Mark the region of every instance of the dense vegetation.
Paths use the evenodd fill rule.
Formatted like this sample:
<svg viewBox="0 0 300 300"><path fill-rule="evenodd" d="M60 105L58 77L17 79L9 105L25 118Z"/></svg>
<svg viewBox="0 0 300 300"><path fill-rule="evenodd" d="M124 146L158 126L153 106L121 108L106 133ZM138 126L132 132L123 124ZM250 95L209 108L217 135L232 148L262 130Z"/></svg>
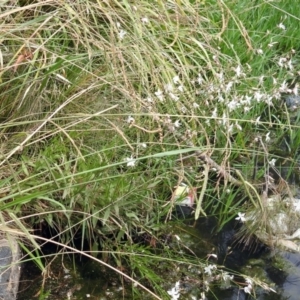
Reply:
<svg viewBox="0 0 300 300"><path fill-rule="evenodd" d="M204 270L206 263L190 256L178 256L178 250L167 249L158 253L145 244L134 243L137 236L147 236L153 249L155 243L159 243L165 221L170 220L174 205L173 188L183 183L191 187L197 187L195 219L202 215L217 215L220 229L226 222L253 208L263 209L261 187L269 184L269 166L282 161L287 165L286 179L292 174L297 161L300 132L283 99L283 95L297 95L299 68L299 18L293 14L298 9L297 1L209 1L119 1L115 0L107 1L23 1L5 0L0 7L0 118L1 230L22 236L24 249L43 267L37 250L43 237L38 237L39 229L47 227L56 243L63 244L66 250L99 253L98 261L122 273L129 266L128 276L135 280L146 276L157 299L167 294L154 267L162 260L179 261L195 264Z"/></svg>

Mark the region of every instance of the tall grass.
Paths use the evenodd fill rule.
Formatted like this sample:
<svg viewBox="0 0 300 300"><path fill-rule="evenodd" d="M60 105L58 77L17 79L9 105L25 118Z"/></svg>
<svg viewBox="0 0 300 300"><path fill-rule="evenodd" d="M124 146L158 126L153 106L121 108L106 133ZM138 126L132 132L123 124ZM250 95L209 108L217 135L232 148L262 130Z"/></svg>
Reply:
<svg viewBox="0 0 300 300"><path fill-rule="evenodd" d="M282 93L293 93L285 82L298 74L299 20L294 14L297 5L291 0L288 5L266 1L177 1L4 1L0 9L0 71L1 213L6 225L26 233L32 244L38 247L30 230L46 223L67 247L71 247L75 237L80 231L82 250L86 239L91 249L100 251L105 243L112 254L115 246L122 252L124 240L129 240L141 230L154 234L173 209L172 192L175 186L183 182L202 191L203 199L198 199L197 216L204 213L217 215L221 226L233 218L242 210L260 205L260 189L272 158L280 159L283 155L278 149L288 132L289 161L293 165L297 157L298 137L296 124L291 124L288 110L281 98ZM210 167L208 173L202 174L203 162L196 157L201 153L209 157L220 167L217 171ZM231 174L242 184L236 185L220 174ZM160 293L155 275L150 275L156 293ZM113 233L116 242L110 243L104 237ZM133 267L136 263L134 256L127 260ZM138 264L146 266L149 262L141 260ZM250 198L245 207L240 205Z"/></svg>

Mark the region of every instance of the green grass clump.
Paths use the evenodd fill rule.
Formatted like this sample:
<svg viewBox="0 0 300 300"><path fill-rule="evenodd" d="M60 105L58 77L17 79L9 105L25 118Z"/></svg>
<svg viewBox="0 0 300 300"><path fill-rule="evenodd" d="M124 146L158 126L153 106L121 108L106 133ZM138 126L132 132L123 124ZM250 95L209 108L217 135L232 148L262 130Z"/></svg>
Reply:
<svg viewBox="0 0 300 300"><path fill-rule="evenodd" d="M1 26L0 31L0 137L1 141L0 164L1 212L8 226L19 228L37 246L29 230L45 223L56 232L61 242L72 247L76 235L81 232L81 248L87 240L90 248L99 251L105 247L112 253L116 247L122 252L122 241L131 239L141 228L153 234L170 215L174 204L171 196L175 186L183 182L202 191L197 202L197 217L202 214L218 216L220 228L240 212L254 206L263 209L259 194L271 160L285 158L293 166L298 157L298 126L290 116L280 95L297 93L297 83L292 88L288 83L299 75L299 20L294 14L297 6L292 0L287 4L264 1L178 1L113 1L77 1L70 3L63 1L6 1L0 9ZM210 165L209 173L202 175L203 162L196 157L201 153L209 157L220 167L216 170ZM152 274L154 290L159 294L158 279ZM138 259L131 257L126 262L135 269ZM105 237L108 233L114 235L116 242L109 244ZM141 259L141 275L150 265ZM239 182L238 186L225 175L232 174ZM288 157L278 150L288 146ZM186 157L196 152L196 156Z"/></svg>

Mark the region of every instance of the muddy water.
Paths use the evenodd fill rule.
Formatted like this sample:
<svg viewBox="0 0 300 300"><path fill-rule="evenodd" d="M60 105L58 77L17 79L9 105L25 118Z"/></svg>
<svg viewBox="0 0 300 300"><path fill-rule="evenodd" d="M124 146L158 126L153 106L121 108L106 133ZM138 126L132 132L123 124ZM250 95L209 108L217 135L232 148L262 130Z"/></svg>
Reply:
<svg viewBox="0 0 300 300"><path fill-rule="evenodd" d="M215 234L216 222L212 219L200 219L194 227L187 223L181 227L176 224L168 224L170 230L181 239L182 243L196 255L201 258L206 258L207 254L214 252L218 254L218 263L226 266L231 269L245 273L249 276L258 278L268 283L277 293L269 293L260 288L256 289L256 298L262 300L300 300L300 254L284 252L275 253L262 246L255 252L251 251L242 251L240 247L231 249L228 255L228 250L234 240L233 236L236 229L237 223L228 224L221 233ZM24 263L18 300L45 299L53 300L68 299L154 299L145 294L134 297L131 291L131 285L127 282L120 282L120 277L113 272L104 268L97 263L83 258L74 260L72 256L64 255L51 264L50 272L45 278L44 284L39 269L32 263ZM236 287L223 289L215 285L210 292L206 294L207 299L234 300L250 299L249 295L244 293L243 289ZM182 294L179 299L200 299L199 282L185 282L185 285L189 291ZM178 279L177 274L168 272L164 277L169 279L163 284L166 290L172 286Z"/></svg>

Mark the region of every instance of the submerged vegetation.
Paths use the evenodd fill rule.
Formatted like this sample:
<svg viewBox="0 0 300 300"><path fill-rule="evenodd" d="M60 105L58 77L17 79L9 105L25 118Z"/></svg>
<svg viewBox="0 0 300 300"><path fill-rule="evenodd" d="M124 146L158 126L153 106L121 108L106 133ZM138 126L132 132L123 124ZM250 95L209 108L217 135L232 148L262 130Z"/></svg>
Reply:
<svg viewBox="0 0 300 300"><path fill-rule="evenodd" d="M0 120L1 150L0 154L1 230L19 236L27 258L34 259L43 271L47 270L47 261L41 260L40 247L46 241L51 241L67 251L87 255L132 281L132 299L142 292L141 286L156 298L179 297L178 283L169 292L161 282L161 273L155 267L162 262L166 269L181 265L197 267L202 277L201 299L205 299L210 283L216 280L226 287L237 283L229 273L192 255L183 255L180 249L168 247L167 236L173 232L165 223L174 219L175 187L185 183L193 192L195 211L193 217L214 216L218 221L218 231L231 220L247 223L257 213L259 220L247 228L246 236L263 228L269 234L267 202L269 194L295 195L287 181L298 184L298 155L299 139L297 103L300 41L298 36L300 21L294 14L297 8L295 1L150 1L25 1L3 0L0 7ZM246 276L240 288L255 296L255 283L268 290L267 284Z"/></svg>

